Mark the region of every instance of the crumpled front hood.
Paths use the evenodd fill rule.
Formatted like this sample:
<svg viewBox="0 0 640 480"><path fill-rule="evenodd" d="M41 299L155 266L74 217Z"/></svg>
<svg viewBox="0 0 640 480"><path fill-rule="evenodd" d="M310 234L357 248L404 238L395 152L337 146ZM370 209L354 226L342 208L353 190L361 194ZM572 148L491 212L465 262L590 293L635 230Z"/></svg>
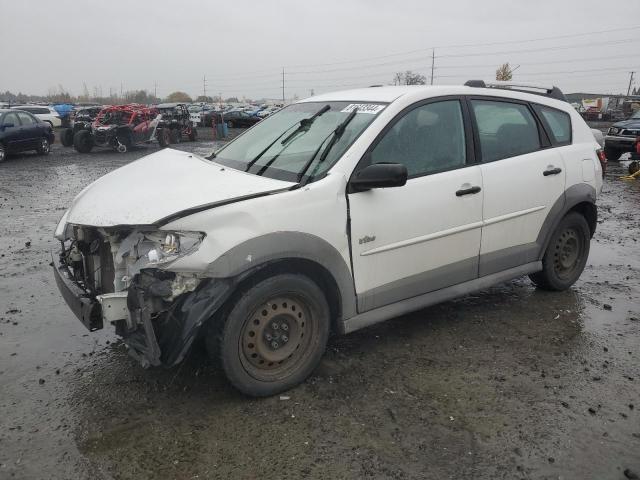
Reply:
<svg viewBox="0 0 640 480"><path fill-rule="evenodd" d="M111 172L88 186L75 198L68 212L67 222L74 224L107 227L119 225L150 225L181 212L235 200L291 187L293 183L268 178L246 173L216 164L190 153L169 149L164 149Z"/></svg>

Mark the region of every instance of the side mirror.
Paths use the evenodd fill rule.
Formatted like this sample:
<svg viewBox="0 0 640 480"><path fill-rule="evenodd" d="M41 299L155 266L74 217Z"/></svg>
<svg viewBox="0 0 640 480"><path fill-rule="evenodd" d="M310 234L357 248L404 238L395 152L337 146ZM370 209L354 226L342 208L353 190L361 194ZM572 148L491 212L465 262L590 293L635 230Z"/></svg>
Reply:
<svg viewBox="0 0 640 480"><path fill-rule="evenodd" d="M358 192L376 188L384 188L397 187L405 185L408 177L407 169L405 165L397 163L379 163L369 165L356 173L350 180L350 192Z"/></svg>

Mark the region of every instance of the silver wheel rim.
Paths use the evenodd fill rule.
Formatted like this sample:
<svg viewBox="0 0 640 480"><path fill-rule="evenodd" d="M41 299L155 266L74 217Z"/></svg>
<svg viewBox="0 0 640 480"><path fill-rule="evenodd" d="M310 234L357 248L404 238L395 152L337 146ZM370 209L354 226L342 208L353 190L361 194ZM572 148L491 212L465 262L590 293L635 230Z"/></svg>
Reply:
<svg viewBox="0 0 640 480"><path fill-rule="evenodd" d="M49 143L47 139L42 139L41 148L44 153L48 153L49 151Z"/></svg>
<svg viewBox="0 0 640 480"><path fill-rule="evenodd" d="M0 162L4 161L5 157L5 151L3 147L0 147Z"/></svg>

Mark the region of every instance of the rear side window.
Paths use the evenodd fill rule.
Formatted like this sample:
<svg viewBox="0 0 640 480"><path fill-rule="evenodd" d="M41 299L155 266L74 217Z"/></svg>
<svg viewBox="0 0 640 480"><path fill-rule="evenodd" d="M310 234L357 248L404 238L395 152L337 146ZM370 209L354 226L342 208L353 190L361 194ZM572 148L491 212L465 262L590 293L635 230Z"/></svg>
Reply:
<svg viewBox="0 0 640 480"><path fill-rule="evenodd" d="M484 100L472 100L471 104L477 125L483 162L487 162L504 159L537 151L541 148L538 128L533 115L526 105L508 102Z"/></svg>
<svg viewBox="0 0 640 480"><path fill-rule="evenodd" d="M571 134L572 130L570 116L565 112L555 109L539 105L535 105L534 107L544 123L552 138L551 138L554 146L559 146L571 144Z"/></svg>
<svg viewBox="0 0 640 480"><path fill-rule="evenodd" d="M30 125L36 123L33 117L27 113L21 112L16 112L21 121L22 125Z"/></svg>

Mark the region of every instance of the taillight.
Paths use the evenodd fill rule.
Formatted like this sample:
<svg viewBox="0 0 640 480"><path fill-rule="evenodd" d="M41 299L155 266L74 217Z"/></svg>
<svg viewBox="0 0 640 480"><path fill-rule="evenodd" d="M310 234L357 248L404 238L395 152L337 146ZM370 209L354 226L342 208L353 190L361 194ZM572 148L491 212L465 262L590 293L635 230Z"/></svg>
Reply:
<svg viewBox="0 0 640 480"><path fill-rule="evenodd" d="M597 149L596 152L598 158L600 162L602 170L602 174L603 178L604 178L606 171L608 161L606 157L605 153L603 149Z"/></svg>

